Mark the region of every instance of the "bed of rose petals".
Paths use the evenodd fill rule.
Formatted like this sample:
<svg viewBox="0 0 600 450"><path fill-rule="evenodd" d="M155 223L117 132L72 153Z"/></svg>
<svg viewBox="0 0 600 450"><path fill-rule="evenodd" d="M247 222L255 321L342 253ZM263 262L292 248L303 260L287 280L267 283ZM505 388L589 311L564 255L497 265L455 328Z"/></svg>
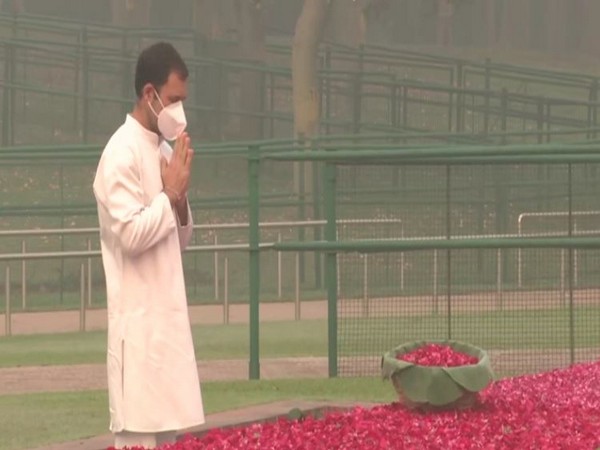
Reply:
<svg viewBox="0 0 600 450"><path fill-rule="evenodd" d="M423 366L452 367L477 364L478 360L476 357L457 351L447 345L435 344L426 344L414 350L399 356L396 358L415 364Z"/></svg>
<svg viewBox="0 0 600 450"><path fill-rule="evenodd" d="M322 419L306 418L300 421L280 420L274 423L258 424L241 428L210 431L201 438L188 437L176 444L163 446L161 450L210 450L241 449L249 450L322 449L490 449L549 450L558 449L579 450L594 450L600 447L600 362L535 375L505 379L494 383L481 393L480 403L469 410L421 413L408 411L396 403L369 409L357 408L341 413L333 413Z"/></svg>

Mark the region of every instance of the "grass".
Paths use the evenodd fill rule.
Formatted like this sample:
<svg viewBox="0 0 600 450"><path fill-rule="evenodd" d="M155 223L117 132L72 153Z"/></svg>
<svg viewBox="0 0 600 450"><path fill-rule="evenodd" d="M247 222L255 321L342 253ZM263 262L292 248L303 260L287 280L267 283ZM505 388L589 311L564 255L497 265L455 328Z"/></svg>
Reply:
<svg viewBox="0 0 600 450"><path fill-rule="evenodd" d="M534 349L569 348L569 315L567 309L548 309L544 310L520 310L478 313L465 313L452 315L452 337L489 349ZM429 314L414 316L401 315L402 311L392 311L391 317L369 318L351 318L340 320L338 326L340 355L380 354L403 342L419 339L445 338L447 334L447 321L445 316ZM88 332L45 335L26 335L0 338L0 367L105 363L106 332ZM327 320L304 320L300 321L267 322L260 325L260 354L262 358L314 356L327 356ZM198 360L231 359L243 359L248 357L249 327L245 324L226 325L200 325L192 328ZM597 347L600 343L600 307L576 308L573 319L575 343L576 348ZM440 311L445 311L442 303Z"/></svg>
<svg viewBox="0 0 600 450"><path fill-rule="evenodd" d="M0 450L19 450L89 437L108 433L108 399L105 391L86 391L0 396L0 415L3 419L0 423ZM377 378L361 378L345 379L335 379L221 382L202 383L205 410L207 414L258 404L291 399L341 401L389 402L394 400L394 392L390 385Z"/></svg>
<svg viewBox="0 0 600 450"><path fill-rule="evenodd" d="M519 310L453 315L451 322L451 335L453 339L465 341L489 350L496 349L569 349L569 315L567 309L552 309L550 310ZM339 342L339 353L344 356L377 354L376 349L393 346L416 339L445 339L448 335L448 322L445 316L441 315L362 319L350 319L343 322L338 329L341 335ZM597 325L600 321L600 308L576 308L573 318L575 348L599 347L600 343L600 330ZM440 312L444 312L445 306L441 305Z"/></svg>
<svg viewBox="0 0 600 450"><path fill-rule="evenodd" d="M93 332L14 336L0 338L0 367L43 365L62 365L92 363L104 363L106 348L106 333L102 331ZM326 356L326 321L313 321L283 322L269 322L261 324L261 357L300 356ZM248 358L249 326L244 324L232 324L227 326L219 325L200 325L192 328L198 360Z"/></svg>

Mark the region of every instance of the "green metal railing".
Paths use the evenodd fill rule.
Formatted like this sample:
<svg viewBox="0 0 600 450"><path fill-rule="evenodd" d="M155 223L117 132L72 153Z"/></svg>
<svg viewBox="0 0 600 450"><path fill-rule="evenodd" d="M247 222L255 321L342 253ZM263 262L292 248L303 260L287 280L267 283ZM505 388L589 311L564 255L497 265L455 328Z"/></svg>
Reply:
<svg viewBox="0 0 600 450"><path fill-rule="evenodd" d="M206 53L206 43L196 31L187 29L149 29L131 30L108 26L86 25L33 17L0 15L0 63L4 63L2 145L40 142L35 133L24 134L15 124L42 123L46 121L65 127L57 118L72 117L73 127L62 129L61 138L73 142L97 142L100 135L104 139L118 123L113 120L126 112L132 98L131 78L137 52L147 37L170 39L180 45L191 68L192 90L188 108L191 114L191 129L197 133L219 138L237 127L238 120L257 120L263 137L273 137L291 134L291 75L289 67L289 46L268 45L273 61L285 54L285 65L256 64L215 57ZM409 130L467 131L478 134L528 128L540 130L594 127L597 119L597 79L590 75L549 71L493 63L489 60L484 63L460 59L379 47L364 47L357 50L331 44L323 46L320 82L322 96L322 131L328 133ZM242 107L235 92L240 93L242 77L250 72L260 80L255 88L263 91L263 101L251 110ZM58 115L52 110L49 116L40 105L40 95L50 99L70 112ZM35 81L43 71L60 72L59 81L49 85ZM50 128L42 140L56 140ZM34 119L32 110L39 111Z"/></svg>
<svg viewBox="0 0 600 450"><path fill-rule="evenodd" d="M250 234L231 235L232 241L249 238L250 266L243 252L230 259L238 279L248 278L252 319L250 377L259 378L258 304L265 294L263 273L273 268L261 243L276 241L257 225L258 220L327 220L327 227L302 227L283 234L282 242L273 247L279 252L298 252L300 285L316 299L328 297L329 331L329 373L336 376L345 350L333 345L345 328L338 315L348 313L339 295L353 296L359 288L343 284L368 279L371 295L387 296L393 290L394 256L407 254L400 264L407 284L401 295L430 295L429 288L417 283L419 275L432 273L434 297L454 285L467 293L519 286L510 267L513 249L523 249L523 286L554 287L551 274L581 274L581 286L594 286L595 259L572 256L555 264L528 254L539 248L583 253L596 246L593 231L573 227L571 235L553 236L555 223L530 225L532 234L515 239L519 214L552 211L591 211L595 204L600 181L598 174L598 81L594 75L544 70L372 46L353 49L326 43L320 49L321 135L309 142L283 138L292 135L290 47L268 44L268 62L261 64L219 57L210 46L234 46L229 42L210 43L192 29L149 29L133 30L24 16L0 16L0 101L1 114L0 182L10 186L12 194L0 207L2 227L95 227L96 206L89 185L104 142L123 118L132 101L132 71L139 48L157 38L172 40L184 54L191 72L190 97L186 106L197 157L193 177L191 204L196 220L208 222L251 221ZM340 220L381 217L401 220L405 235L401 241L393 229L370 226L371 236L341 229ZM240 101L243 77L249 73L258 80L255 87L262 92L260 105L247 109ZM241 120L258 120L261 139L214 143L209 140L240 138ZM476 253L478 263L470 275L449 268L459 267L461 252ZM360 272L341 254L368 253ZM466 223L464 237L451 234L461 219ZM581 327L577 319L566 328L577 336ZM198 266L186 260L186 270L196 271ZM379 267L385 268L385 282L378 278ZM410 210L428 212L425 220ZM327 277L326 292L320 288L323 276ZM567 290L573 298L577 282ZM451 318L441 328L452 329Z"/></svg>
<svg viewBox="0 0 600 450"><path fill-rule="evenodd" d="M322 198L324 214L327 221L324 241L288 241L275 244L272 249L278 251L303 252L320 252L325 254L326 260L325 272L328 301L329 374L336 377L339 373L339 322L349 321L339 315L340 293L338 260L341 253L385 254L401 252L447 251L447 285L446 338L453 337L452 325L453 321L452 310L453 296L451 287L453 264L462 264L451 258L450 253L465 250L534 249L538 250L557 249L568 252L567 266L568 297L566 317L568 321L568 340L564 345L568 352L567 364L576 362L576 337L582 333L580 319L581 306L575 304L574 267L574 250L583 249L589 251L600 249L600 229L589 236L577 236L573 228L573 206L579 195L574 189L573 166L600 163L599 144L584 145L474 146L421 149L406 149L398 148L354 150L328 150L267 155L261 160L255 156L248 161L249 172L256 173L261 163L267 160L317 162L325 163ZM547 237L542 236L525 237L497 236L493 235L474 237L456 235L451 229L453 209L449 168L466 164L491 165L495 168L520 165L561 165L567 173L564 194L567 200L566 224L559 236ZM383 239L345 239L339 237L336 224L339 219L339 170L347 165L377 167L394 165L402 166L416 164L426 168L439 166L447 168L445 219L448 233L437 238ZM250 303L258 306L260 291L260 268L256 265L251 269L255 276L250 278ZM249 214L258 221L259 196L259 177L253 177L249 186L252 196ZM258 366L258 348L250 356L251 378L258 378L260 374ZM586 328L593 347L600 352L600 334ZM253 316L251 323L251 335L256 336L259 331L259 317ZM385 348L375 349L366 350L377 353L368 355L376 358ZM589 299L593 308L600 309L598 301ZM599 288L598 283L591 282L586 288ZM399 342L388 342L390 349Z"/></svg>

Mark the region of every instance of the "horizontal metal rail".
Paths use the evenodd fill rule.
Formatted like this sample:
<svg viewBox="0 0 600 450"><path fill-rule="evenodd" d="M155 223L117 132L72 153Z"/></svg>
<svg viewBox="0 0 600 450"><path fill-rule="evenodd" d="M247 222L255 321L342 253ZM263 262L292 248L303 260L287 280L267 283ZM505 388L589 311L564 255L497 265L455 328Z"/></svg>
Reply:
<svg viewBox="0 0 600 450"><path fill-rule="evenodd" d="M561 237L551 238L547 237L537 238L452 238L448 239L382 240L325 241L299 242L287 242L277 243L271 247L278 251L313 251L330 253L345 252L358 252L362 253L431 250L494 249L515 248L600 248L600 235L596 237Z"/></svg>
<svg viewBox="0 0 600 450"><path fill-rule="evenodd" d="M101 257L101 250L86 250L84 251L66 251L44 252L18 253L12 253L0 254L0 261L20 261L27 260L81 258ZM208 245L188 246L185 251L190 253L199 252L234 251L242 251L249 250L249 244L226 244L222 245ZM267 249L273 247L274 243L263 243L259 245L261 249Z"/></svg>
<svg viewBox="0 0 600 450"><path fill-rule="evenodd" d="M43 229L15 230L0 230L0 237L48 236L53 235L63 235L61 236L99 233L100 229L96 227L88 228ZM306 221L290 221L262 222L258 225L263 229L274 228L324 226L327 222L324 220L310 220ZM193 230L220 230L247 229L250 223L244 222L239 223L197 224L193 226ZM345 224L360 225L387 224L402 224L401 219L387 219L348 219L338 220L337 223L341 225Z"/></svg>
<svg viewBox="0 0 600 450"><path fill-rule="evenodd" d="M380 159L402 161L411 159L421 162L431 159L434 164L441 164L440 159L450 162L459 158L474 157L506 157L506 162L524 160L535 162L544 163L551 160L551 157L560 158L562 162L568 163L570 157L573 163L593 161L596 156L600 155L600 144L596 143L588 145L564 144L534 144L447 146L443 148L422 148L416 149L396 147L391 146L387 149L379 148L375 150L362 149L333 151L317 150L309 152L301 151L295 151L282 154L265 156L269 159L287 161L320 161L343 162L343 160L361 160L366 162Z"/></svg>

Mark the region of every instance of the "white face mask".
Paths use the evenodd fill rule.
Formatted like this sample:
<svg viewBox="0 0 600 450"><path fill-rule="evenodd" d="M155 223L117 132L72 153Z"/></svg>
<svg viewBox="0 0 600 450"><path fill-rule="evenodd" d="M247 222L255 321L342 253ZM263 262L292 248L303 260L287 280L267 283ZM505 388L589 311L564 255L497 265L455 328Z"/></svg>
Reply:
<svg viewBox="0 0 600 450"><path fill-rule="evenodd" d="M187 123L182 101L175 102L165 107L155 89L156 96L162 106L162 110L157 114L149 101L148 103L149 107L158 119L158 129L165 139L172 141L178 138L181 133L186 129Z"/></svg>

